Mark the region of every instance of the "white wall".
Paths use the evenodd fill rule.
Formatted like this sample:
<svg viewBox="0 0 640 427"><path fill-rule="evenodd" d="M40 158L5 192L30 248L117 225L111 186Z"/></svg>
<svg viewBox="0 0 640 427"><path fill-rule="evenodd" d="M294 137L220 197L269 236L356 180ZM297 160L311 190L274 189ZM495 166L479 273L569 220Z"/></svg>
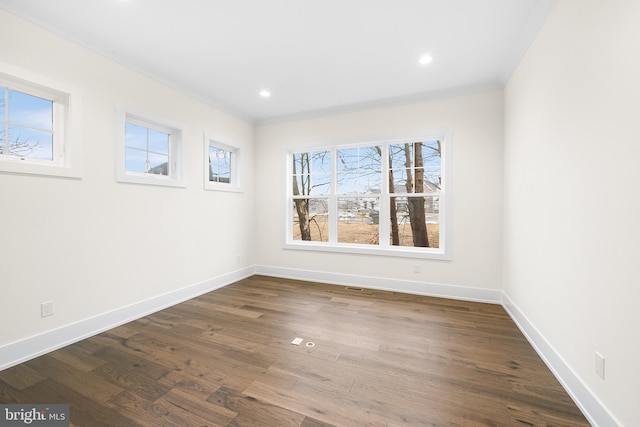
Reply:
<svg viewBox="0 0 640 427"><path fill-rule="evenodd" d="M640 180L640 140L638 129L640 117L640 2L633 0L586 1L580 0L560 0L506 88L505 95L505 203L504 285L506 293L592 393L625 426L640 426L639 397L640 370L638 362L640 313L637 307L640 299L638 248L640 237L640 198L637 187ZM606 357L606 375L604 380L594 374L594 351Z"/></svg>
<svg viewBox="0 0 640 427"><path fill-rule="evenodd" d="M314 278L313 272L330 272L338 275L365 276L389 280L376 283L387 283L386 287L415 292L429 292L428 283L498 290L501 286L502 205L502 92L491 92L334 115L326 117L260 125L256 132L256 177L256 197L259 251L257 259L259 265L305 271L301 277ZM452 131L453 163L453 196L452 261L441 261L406 258L341 254L288 250L283 249L284 240L286 199L285 188L285 156L287 148L323 146L397 137L431 129L447 129ZM414 263L422 266L419 274L412 272ZM413 283L392 284L392 280L417 282Z"/></svg>
<svg viewBox="0 0 640 427"><path fill-rule="evenodd" d="M0 174L0 346L87 319L224 275L253 265L253 125L232 117L0 10L0 61L79 89L82 93L83 178L79 180ZM116 108L119 103L183 125L183 154L187 189L116 183L115 178ZM245 192L241 194L204 191L203 186L203 131L223 142L241 147L245 163L243 181ZM55 315L45 318L40 318L40 302L55 300Z"/></svg>

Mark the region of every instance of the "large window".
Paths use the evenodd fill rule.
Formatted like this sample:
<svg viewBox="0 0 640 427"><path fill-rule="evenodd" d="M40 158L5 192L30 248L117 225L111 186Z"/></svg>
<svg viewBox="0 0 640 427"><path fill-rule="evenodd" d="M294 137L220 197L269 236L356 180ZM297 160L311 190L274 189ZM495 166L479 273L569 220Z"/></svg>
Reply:
<svg viewBox="0 0 640 427"><path fill-rule="evenodd" d="M9 70L20 73L21 77L1 72L10 67L0 62L0 171L54 176L79 177L78 167L80 154L77 145L72 148L71 142L79 139L76 131L71 128L69 124L71 93L66 90L59 90L38 82L43 79L21 70ZM79 97L74 96L75 112L78 113ZM73 169L71 159L75 155Z"/></svg>
<svg viewBox="0 0 640 427"><path fill-rule="evenodd" d="M124 113L121 119L123 123L123 142L119 145L118 168L118 180L124 182L158 185L175 186L183 186L182 182L180 157L181 145L181 131L178 127L169 125L159 121L154 121L128 113Z"/></svg>
<svg viewBox="0 0 640 427"><path fill-rule="evenodd" d="M287 223L287 244L291 247L306 249L341 251L441 258L448 258L446 201L447 167L449 137L442 133L426 137L369 144L290 152L288 160L289 168L289 205Z"/></svg>

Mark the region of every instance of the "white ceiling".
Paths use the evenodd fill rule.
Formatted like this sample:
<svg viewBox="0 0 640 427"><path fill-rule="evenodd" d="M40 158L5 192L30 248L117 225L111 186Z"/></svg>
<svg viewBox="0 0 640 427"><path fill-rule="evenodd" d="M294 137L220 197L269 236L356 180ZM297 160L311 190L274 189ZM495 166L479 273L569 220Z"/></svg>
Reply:
<svg viewBox="0 0 640 427"><path fill-rule="evenodd" d="M326 0L313 2L304 0L0 0L0 7L208 103L252 121L262 122L289 117L296 117L503 87L557 0ZM423 53L433 56L432 64L420 67L418 60ZM271 97L264 99L258 93L265 88L271 92Z"/></svg>

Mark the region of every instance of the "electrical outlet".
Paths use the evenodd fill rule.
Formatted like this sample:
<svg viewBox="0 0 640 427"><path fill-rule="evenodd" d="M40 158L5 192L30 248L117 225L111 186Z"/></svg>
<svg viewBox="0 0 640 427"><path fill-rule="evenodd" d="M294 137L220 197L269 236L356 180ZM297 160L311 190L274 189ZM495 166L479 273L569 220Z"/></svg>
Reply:
<svg viewBox="0 0 640 427"><path fill-rule="evenodd" d="M50 302L45 302L41 303L41 317L46 317L50 316L54 314L54 302L52 301L48 301Z"/></svg>
<svg viewBox="0 0 640 427"><path fill-rule="evenodd" d="M604 356L603 356L597 352L595 352L595 371L597 375L603 379L605 378L605 360Z"/></svg>
<svg viewBox="0 0 640 427"><path fill-rule="evenodd" d="M418 274L419 272L420 274L421 269L419 264L414 264L413 267L414 273Z"/></svg>

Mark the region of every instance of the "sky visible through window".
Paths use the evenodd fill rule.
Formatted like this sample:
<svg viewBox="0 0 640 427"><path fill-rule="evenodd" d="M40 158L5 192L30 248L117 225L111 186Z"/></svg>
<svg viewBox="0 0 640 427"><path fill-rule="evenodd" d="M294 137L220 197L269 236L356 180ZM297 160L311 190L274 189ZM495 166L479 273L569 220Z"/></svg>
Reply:
<svg viewBox="0 0 640 427"><path fill-rule="evenodd" d="M440 200L442 184L442 139L427 139L402 142L393 141L372 145L337 147L331 149L292 153L292 186L290 194L292 205L291 239L301 241L330 242L337 244L352 244L390 247L394 246L440 248Z"/></svg>
<svg viewBox="0 0 640 427"><path fill-rule="evenodd" d="M419 192L430 193L440 188L441 170L441 154L440 141L434 140L417 143L401 144L389 144L389 166L393 174L394 193L416 193L415 181L409 190L406 186L408 176L414 176L416 168L424 170L424 180L431 184ZM337 180L337 194L346 195L380 193L382 184L382 173L381 148L377 146L366 146L336 150ZM308 178L311 184L309 193L300 193L312 195L324 195L330 192L330 179L332 167L330 151L317 151L306 153L297 153L293 155L293 160L296 165L295 174L301 188ZM416 156L415 150L417 146L421 151L422 156ZM422 165L415 165L416 158L421 158Z"/></svg>
<svg viewBox="0 0 640 427"><path fill-rule="evenodd" d="M169 145L169 141L170 135L165 132L159 131L135 124L127 122L125 125L125 132L126 143L125 157L126 169L128 172L145 173L150 173L164 175L168 175Z"/></svg>
<svg viewBox="0 0 640 427"><path fill-rule="evenodd" d="M24 158L52 161L54 157L53 101L38 97L4 87L0 87L0 121L1 125L0 132L0 154L9 155Z"/></svg>

